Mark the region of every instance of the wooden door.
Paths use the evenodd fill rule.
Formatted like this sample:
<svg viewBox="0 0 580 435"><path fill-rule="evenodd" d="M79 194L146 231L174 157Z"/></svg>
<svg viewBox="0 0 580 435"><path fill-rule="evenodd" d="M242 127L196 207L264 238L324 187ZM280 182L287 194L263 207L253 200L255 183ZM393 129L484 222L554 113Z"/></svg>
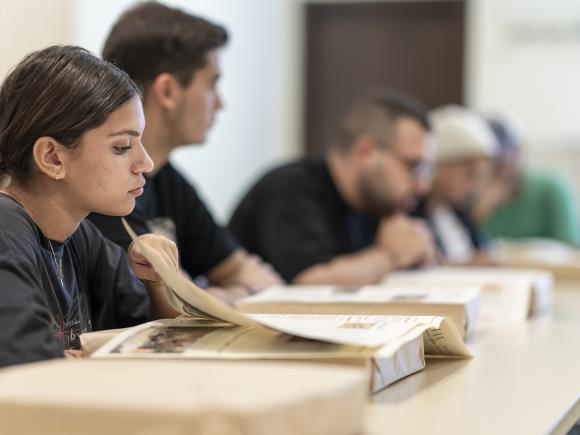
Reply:
<svg viewBox="0 0 580 435"><path fill-rule="evenodd" d="M418 98L431 108L444 103L462 103L463 95L464 2L460 1L405 1L315 3L306 5L306 54L305 143L307 152L313 154L321 150L332 137L332 133L347 105L362 92L371 86L386 86L404 91Z"/></svg>

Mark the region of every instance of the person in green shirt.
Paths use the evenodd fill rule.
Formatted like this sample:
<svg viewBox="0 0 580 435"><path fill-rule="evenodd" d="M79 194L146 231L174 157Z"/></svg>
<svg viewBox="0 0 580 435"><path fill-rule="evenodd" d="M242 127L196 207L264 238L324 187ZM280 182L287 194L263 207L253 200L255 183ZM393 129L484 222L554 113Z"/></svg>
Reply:
<svg viewBox="0 0 580 435"><path fill-rule="evenodd" d="M541 238L557 240L575 246L580 246L580 228L578 223L574 193L564 177L551 171L523 169L520 164L521 142L513 130L506 122L496 119L488 121L501 145L501 151L495 162L495 172L493 181L480 190L473 207L473 216L480 225L485 234L492 239L503 238L519 239L524 238Z"/></svg>

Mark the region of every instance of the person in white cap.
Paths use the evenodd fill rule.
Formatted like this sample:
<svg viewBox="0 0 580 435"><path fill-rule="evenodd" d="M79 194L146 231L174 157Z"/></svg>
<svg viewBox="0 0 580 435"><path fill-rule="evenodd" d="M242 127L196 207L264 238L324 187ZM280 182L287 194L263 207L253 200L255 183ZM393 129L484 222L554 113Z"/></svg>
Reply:
<svg viewBox="0 0 580 435"><path fill-rule="evenodd" d="M450 105L436 108L429 115L437 145L437 170L431 190L417 208L416 214L426 219L430 223L439 247L446 260L451 263L473 264L490 262L485 254L484 241L464 210L466 202L489 170L491 159L499 152L499 145L491 129L484 119L474 111L458 105Z"/></svg>

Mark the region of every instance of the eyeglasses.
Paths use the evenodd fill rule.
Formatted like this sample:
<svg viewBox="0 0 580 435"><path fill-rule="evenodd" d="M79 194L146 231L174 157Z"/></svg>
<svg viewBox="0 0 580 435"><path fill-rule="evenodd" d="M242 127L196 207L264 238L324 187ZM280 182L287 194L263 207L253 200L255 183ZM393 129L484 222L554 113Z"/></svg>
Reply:
<svg viewBox="0 0 580 435"><path fill-rule="evenodd" d="M406 169L414 178L418 180L423 181L432 180L434 173L434 165L431 163L423 159L409 159L403 156L391 148L385 148L385 151L389 152L397 161L403 165Z"/></svg>

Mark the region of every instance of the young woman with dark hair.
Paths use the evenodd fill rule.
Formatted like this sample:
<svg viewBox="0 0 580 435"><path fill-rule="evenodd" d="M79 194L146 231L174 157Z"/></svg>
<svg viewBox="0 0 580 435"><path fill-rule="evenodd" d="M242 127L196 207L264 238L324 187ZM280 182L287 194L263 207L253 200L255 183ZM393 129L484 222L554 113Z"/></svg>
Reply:
<svg viewBox="0 0 580 435"><path fill-rule="evenodd" d="M145 182L143 174L152 170L153 164L140 140L145 125L139 88L124 72L79 47L53 46L29 55L7 76L0 88L0 227L0 367L72 354L80 347L79 334L93 330L129 326L146 321L153 317L168 317L176 314L167 302L161 280L137 249L132 246L127 253L103 237L85 217L92 212L121 216L131 212ZM141 238L167 263L177 268L177 250L173 243L162 237L149 234Z"/></svg>

